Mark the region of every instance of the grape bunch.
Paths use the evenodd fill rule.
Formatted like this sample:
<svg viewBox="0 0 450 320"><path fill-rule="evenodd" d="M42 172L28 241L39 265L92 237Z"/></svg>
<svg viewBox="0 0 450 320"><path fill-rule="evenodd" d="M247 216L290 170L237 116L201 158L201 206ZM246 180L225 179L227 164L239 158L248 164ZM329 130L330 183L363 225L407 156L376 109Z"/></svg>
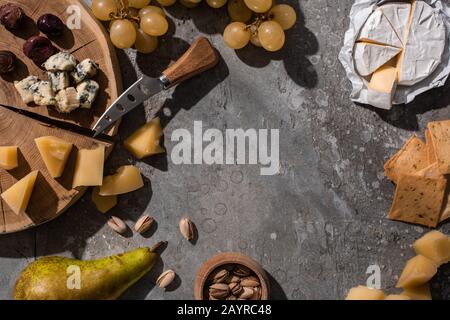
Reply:
<svg viewBox="0 0 450 320"><path fill-rule="evenodd" d="M110 21L109 30L111 40L115 47L122 49L128 49L134 46L138 52L145 53L151 53L158 47L158 37L167 33L169 26L165 13L160 7L149 5L151 0L92 0L92 11L95 17L102 21ZM177 0L157 0L162 5L173 5Z"/></svg>

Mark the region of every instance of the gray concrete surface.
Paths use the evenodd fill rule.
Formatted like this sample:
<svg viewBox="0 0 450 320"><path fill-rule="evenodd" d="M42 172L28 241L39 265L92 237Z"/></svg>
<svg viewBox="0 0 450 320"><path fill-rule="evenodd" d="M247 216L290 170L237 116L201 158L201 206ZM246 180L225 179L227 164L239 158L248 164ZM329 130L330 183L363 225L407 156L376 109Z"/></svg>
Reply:
<svg viewBox="0 0 450 320"><path fill-rule="evenodd" d="M281 173L275 176L260 176L259 166L239 165L174 165L169 157L162 156L136 163L146 176L146 187L138 192L120 197L120 204L110 213L126 219L131 227L142 213L152 214L158 221L157 227L146 238L136 234L121 238L104 225L108 217L95 212L88 195L57 220L32 230L0 237L0 298L9 300L15 278L26 264L41 256L60 255L90 259L151 245L160 240L168 240L169 244L155 270L125 294L124 299L192 299L194 276L202 263L216 253L231 250L246 253L261 263L271 276L272 299L342 299L349 287L365 283L367 267L376 263L382 269L382 289L392 290L405 261L414 254L409 245L427 230L419 227L386 220L394 189L383 175L383 164L414 131L422 135L427 121L449 118L450 86L420 96L414 103L385 112L351 103L349 83L337 58L348 23L348 14L353 0L304 0L290 2L300 14L294 29L287 32L287 45L281 52L272 54L250 47L237 52L224 47L221 33L228 21L226 10L213 10L204 6L191 10L176 6L167 10L171 19L170 35L164 37L157 52L149 56L136 55L135 51L119 52L125 85L129 85L142 73L156 75L187 48L189 42L204 33L220 51L223 60L216 69L153 99L140 109L126 117L120 131L120 138L126 137L143 122L159 112L165 125L165 146L170 152L175 143L170 140L173 130L180 128L192 129L194 121L201 120L207 128L280 128L280 149ZM190 217L197 225L199 237L194 245L184 241L178 231L178 221L183 216ZM165 268L175 269L179 276L176 287L166 292L154 287L154 279ZM435 298L449 299L449 268L444 267L432 285ZM112 172L117 166L135 162L119 143L107 165L107 171ZM443 225L442 230L449 232L449 225Z"/></svg>

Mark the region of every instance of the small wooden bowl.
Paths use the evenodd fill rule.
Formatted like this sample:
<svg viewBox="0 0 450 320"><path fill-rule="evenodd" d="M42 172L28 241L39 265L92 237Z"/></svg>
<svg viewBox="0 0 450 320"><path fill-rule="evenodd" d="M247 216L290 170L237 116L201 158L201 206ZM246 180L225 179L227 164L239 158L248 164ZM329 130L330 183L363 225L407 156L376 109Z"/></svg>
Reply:
<svg viewBox="0 0 450 320"><path fill-rule="evenodd" d="M261 265L249 257L240 253L232 252L227 252L216 255L204 263L200 268L197 274L194 285L194 298L197 300L205 300L204 291L206 282L213 271L222 266L230 264L240 264L252 270L259 279L261 286L261 300L268 300L270 295L270 288L267 274L261 266Z"/></svg>

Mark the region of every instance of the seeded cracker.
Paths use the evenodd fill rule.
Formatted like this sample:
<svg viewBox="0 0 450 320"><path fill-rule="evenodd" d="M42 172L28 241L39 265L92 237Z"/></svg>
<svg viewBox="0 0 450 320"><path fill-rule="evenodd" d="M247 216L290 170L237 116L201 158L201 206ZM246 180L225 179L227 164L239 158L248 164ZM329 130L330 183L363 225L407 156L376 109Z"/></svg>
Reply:
<svg viewBox="0 0 450 320"><path fill-rule="evenodd" d="M385 174L389 179L396 183L397 183L398 177L403 174L414 174L428 166L428 162L427 149L425 144L414 134L397 153L390 159L386 162L384 166Z"/></svg>
<svg viewBox="0 0 450 320"><path fill-rule="evenodd" d="M440 172L443 174L450 174L450 120L446 121L442 121L430 122L428 125L428 130L429 130L432 142L439 167Z"/></svg>
<svg viewBox="0 0 450 320"><path fill-rule="evenodd" d="M389 219L401 221L415 224L419 224L430 227L436 227L439 221L441 209L443 202L447 179L441 178L434 179L421 177L416 175L401 175L398 181L393 203L389 215Z"/></svg>
<svg viewBox="0 0 450 320"><path fill-rule="evenodd" d="M417 172L416 175L426 178L436 179L440 178L444 178L444 175L441 174L439 170L439 168L437 162L434 163Z"/></svg>
<svg viewBox="0 0 450 320"><path fill-rule="evenodd" d="M427 153L428 163L432 164L436 162L437 162L435 151L433 143L430 132L427 128L425 131L425 140L427 149Z"/></svg>

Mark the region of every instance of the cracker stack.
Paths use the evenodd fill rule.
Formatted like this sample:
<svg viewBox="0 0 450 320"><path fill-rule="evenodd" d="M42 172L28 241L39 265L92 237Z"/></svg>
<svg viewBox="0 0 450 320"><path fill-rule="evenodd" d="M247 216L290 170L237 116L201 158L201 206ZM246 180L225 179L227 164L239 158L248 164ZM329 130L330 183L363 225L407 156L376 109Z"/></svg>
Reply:
<svg viewBox="0 0 450 320"><path fill-rule="evenodd" d="M397 185L392 206L389 215L390 219L432 227L436 227L441 222L450 217L449 189L447 185L447 176L450 172L450 121L444 121L430 122L425 132L425 144L414 134L397 153L384 164L385 175Z"/></svg>

